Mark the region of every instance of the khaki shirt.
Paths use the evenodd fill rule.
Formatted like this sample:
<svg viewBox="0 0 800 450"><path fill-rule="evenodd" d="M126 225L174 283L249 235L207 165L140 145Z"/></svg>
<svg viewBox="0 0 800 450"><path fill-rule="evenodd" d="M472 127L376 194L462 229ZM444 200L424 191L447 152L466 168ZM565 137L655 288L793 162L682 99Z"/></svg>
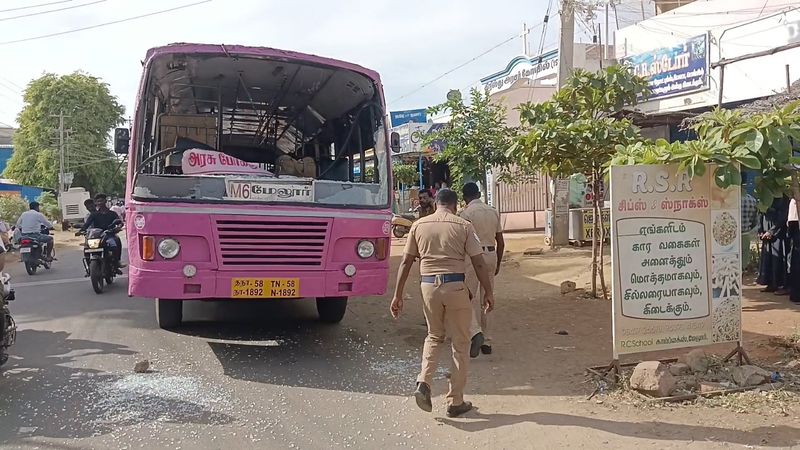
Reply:
<svg viewBox="0 0 800 450"><path fill-rule="evenodd" d="M422 276L449 274L462 274L466 272L466 257L481 255L483 251L473 226L467 221L451 213L443 208L439 208L435 213L418 220L411 227L404 252L406 254L420 258L420 272Z"/></svg>
<svg viewBox="0 0 800 450"><path fill-rule="evenodd" d="M496 247L496 235L503 232L500 215L496 209L486 204L479 199L470 202L460 214L460 217L472 223L483 247Z"/></svg>

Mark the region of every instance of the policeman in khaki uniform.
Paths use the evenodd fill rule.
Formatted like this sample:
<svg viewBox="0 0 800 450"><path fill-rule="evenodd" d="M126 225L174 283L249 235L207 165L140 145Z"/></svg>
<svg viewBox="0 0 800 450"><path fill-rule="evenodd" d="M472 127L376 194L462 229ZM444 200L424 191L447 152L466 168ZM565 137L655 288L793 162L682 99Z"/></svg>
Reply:
<svg viewBox="0 0 800 450"><path fill-rule="evenodd" d="M480 241L482 247L484 260L489 269L491 290L494 286L494 276L499 273L504 249L504 242L502 225L499 213L496 209L486 204L480 200L481 194L478 185L471 182L465 184L462 190L464 201L468 204L459 216L472 224ZM466 284L470 292L475 312L473 318L470 333L471 339L470 356L475 359L480 353L491 354L492 350L491 343L487 328L487 317L483 300L485 292L480 288L478 278L473 267L469 265L467 272Z"/></svg>
<svg viewBox="0 0 800 450"><path fill-rule="evenodd" d="M489 276L489 271L484 262L483 252L474 229L470 223L456 215L457 194L449 189L441 189L437 195L437 212L415 222L410 231L398 275L396 287L390 309L393 317L397 318L403 308L403 290L415 259L419 258L424 312L428 327L428 334L424 343L421 372L417 379L417 388L414 394L418 406L428 412L432 411L431 385L440 352L444 345L446 336L451 337L453 366L449 382L447 416L456 417L472 409L472 404L463 399L467 376L470 341L470 326L473 314L469 293L465 285L466 259L470 257L480 283L484 286L486 311L490 311L494 302Z"/></svg>

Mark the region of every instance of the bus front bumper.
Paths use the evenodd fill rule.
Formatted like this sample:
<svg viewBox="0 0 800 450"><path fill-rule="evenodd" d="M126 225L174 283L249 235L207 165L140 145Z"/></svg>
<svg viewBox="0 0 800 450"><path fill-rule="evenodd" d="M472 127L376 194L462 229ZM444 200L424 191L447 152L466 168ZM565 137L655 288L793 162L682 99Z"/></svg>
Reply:
<svg viewBox="0 0 800 450"><path fill-rule="evenodd" d="M359 269L353 277L345 274L343 270L297 271L286 272L274 271L267 272L257 271L228 272L215 270L198 270L194 276L189 277L180 272L166 271L151 271L130 266L129 271L129 295L138 297L168 299L233 299L233 287L234 279L285 280L297 280L299 284L299 294L296 298L331 297L345 297L383 295L386 291L388 275L386 268L370 269ZM267 294L261 298L267 299L280 297L272 297Z"/></svg>

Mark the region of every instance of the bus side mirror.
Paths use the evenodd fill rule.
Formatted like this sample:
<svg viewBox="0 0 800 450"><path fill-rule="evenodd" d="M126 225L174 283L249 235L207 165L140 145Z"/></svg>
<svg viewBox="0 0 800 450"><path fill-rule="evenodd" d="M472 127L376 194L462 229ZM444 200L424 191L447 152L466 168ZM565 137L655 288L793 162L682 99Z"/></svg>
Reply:
<svg viewBox="0 0 800 450"><path fill-rule="evenodd" d="M130 130L127 128L116 128L114 134L114 150L116 154L129 154L130 138Z"/></svg>
<svg viewBox="0 0 800 450"><path fill-rule="evenodd" d="M395 153L400 153L401 149L400 140L400 136L398 132L391 132L390 137L390 147L392 152Z"/></svg>

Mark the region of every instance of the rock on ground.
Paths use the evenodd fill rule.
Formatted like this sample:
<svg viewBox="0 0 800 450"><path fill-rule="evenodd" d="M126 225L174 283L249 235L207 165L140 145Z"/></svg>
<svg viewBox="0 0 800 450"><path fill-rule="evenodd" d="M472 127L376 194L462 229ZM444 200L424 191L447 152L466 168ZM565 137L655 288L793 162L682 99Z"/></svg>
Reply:
<svg viewBox="0 0 800 450"><path fill-rule="evenodd" d="M751 365L735 366L731 370L732 380L738 385L742 387L747 387L756 386L764 383L770 379L771 373L759 367Z"/></svg>
<svg viewBox="0 0 800 450"><path fill-rule="evenodd" d="M676 387L676 380L665 365L657 361L647 361L637 364L630 379L630 384L632 388L644 394L659 397L668 397Z"/></svg>
<svg viewBox="0 0 800 450"><path fill-rule="evenodd" d="M669 366L669 370L672 375L677 376L690 375L692 374L692 370L687 364L678 362L679 363L674 363Z"/></svg>
<svg viewBox="0 0 800 450"><path fill-rule="evenodd" d="M134 372L139 373L145 373L149 371L150 367L150 363L148 360L144 360L136 363L134 367Z"/></svg>
<svg viewBox="0 0 800 450"><path fill-rule="evenodd" d="M561 290L561 294L566 294L575 291L577 287L576 283L572 281L563 281L560 286Z"/></svg>
<svg viewBox="0 0 800 450"><path fill-rule="evenodd" d="M693 372L698 373L705 373L708 371L710 364L710 360L703 349L696 349L688 353L685 358L685 363L690 367Z"/></svg>

